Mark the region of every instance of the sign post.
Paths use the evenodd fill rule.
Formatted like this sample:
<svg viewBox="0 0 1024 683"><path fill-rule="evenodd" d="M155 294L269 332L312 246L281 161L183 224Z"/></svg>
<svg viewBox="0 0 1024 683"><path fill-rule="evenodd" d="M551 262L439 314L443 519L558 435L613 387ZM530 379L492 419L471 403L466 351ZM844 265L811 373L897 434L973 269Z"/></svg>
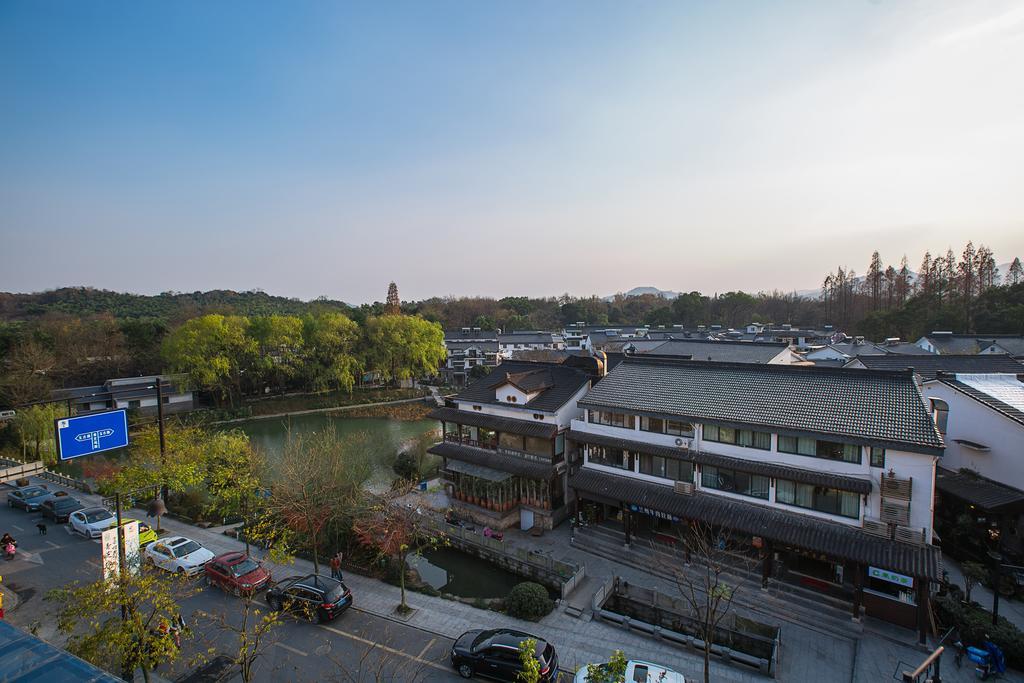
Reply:
<svg viewBox="0 0 1024 683"><path fill-rule="evenodd" d="M128 436L127 411L123 409L72 417L55 419L55 430L58 453L60 460L66 460L128 446Z"/></svg>

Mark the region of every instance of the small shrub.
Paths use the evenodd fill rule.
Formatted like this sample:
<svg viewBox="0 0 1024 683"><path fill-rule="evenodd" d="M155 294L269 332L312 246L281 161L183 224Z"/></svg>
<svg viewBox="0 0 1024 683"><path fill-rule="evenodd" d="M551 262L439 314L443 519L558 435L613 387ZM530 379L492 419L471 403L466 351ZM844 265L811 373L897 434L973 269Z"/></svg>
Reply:
<svg viewBox="0 0 1024 683"><path fill-rule="evenodd" d="M410 451L403 451L397 456L392 468L399 479L407 481L417 479L419 474L416 455Z"/></svg>
<svg viewBox="0 0 1024 683"><path fill-rule="evenodd" d="M554 604L544 586L535 582L522 582L512 588L505 602L507 611L510 616L529 620L536 621L550 613L554 609Z"/></svg>
<svg viewBox="0 0 1024 683"><path fill-rule="evenodd" d="M985 640L990 640L1000 647L1006 658L1008 666L1018 669L1024 667L1024 633L1013 624L1000 615L996 626L991 625L991 614L974 603L964 604L951 595L937 597L934 602L939 619L945 627L957 626L964 644L978 646Z"/></svg>

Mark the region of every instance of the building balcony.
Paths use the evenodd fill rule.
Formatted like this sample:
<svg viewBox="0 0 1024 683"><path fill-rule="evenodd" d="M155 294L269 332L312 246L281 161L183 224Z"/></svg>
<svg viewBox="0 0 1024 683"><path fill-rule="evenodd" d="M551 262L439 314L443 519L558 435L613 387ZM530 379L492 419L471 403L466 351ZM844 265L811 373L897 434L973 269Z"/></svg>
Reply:
<svg viewBox="0 0 1024 683"><path fill-rule="evenodd" d="M491 450L497 450L497 439L476 440L471 438L467 435L461 435L457 433L446 433L444 436L444 442L453 443Z"/></svg>

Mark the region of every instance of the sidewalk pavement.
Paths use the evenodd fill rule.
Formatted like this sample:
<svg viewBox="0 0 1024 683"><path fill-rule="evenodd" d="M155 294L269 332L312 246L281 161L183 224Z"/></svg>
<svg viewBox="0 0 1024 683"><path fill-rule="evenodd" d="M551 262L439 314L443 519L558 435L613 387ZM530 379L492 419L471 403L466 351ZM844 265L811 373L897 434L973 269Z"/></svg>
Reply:
<svg viewBox="0 0 1024 683"><path fill-rule="evenodd" d="M1016 600L1010 600L1000 595L998 613L1019 628L1024 630L1024 604ZM987 586L979 584L972 588L971 599L987 611L991 613L993 602L993 593ZM959 563L947 555L943 555L943 566L949 574L949 581L963 589L964 583L962 571Z"/></svg>

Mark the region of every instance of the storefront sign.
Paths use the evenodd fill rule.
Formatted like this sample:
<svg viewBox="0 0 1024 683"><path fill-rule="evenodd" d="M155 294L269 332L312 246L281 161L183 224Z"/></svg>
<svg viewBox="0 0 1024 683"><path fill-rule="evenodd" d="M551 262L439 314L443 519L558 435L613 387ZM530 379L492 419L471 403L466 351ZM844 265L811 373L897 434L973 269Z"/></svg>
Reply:
<svg viewBox="0 0 1024 683"><path fill-rule="evenodd" d="M870 577L875 578L905 587L912 588L914 584L914 578L887 570L868 566L868 573Z"/></svg>
<svg viewBox="0 0 1024 683"><path fill-rule="evenodd" d="M635 512L674 522L679 522L679 518L659 511L636 505L630 504L629 508L631 512Z"/></svg>

